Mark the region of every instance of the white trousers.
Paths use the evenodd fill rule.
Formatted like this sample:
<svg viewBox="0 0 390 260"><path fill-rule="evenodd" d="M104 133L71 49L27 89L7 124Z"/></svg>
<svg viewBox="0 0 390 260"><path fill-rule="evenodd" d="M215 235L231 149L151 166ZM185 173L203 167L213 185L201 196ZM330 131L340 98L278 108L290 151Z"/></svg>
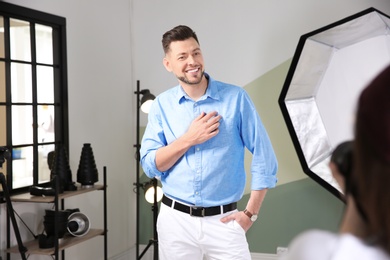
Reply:
<svg viewBox="0 0 390 260"><path fill-rule="evenodd" d="M250 260L251 258L249 249L245 234L245 232L239 224L234 221L227 223L222 223L219 219L236 211L233 211L218 215L205 217L194 217L187 214L171 208L162 203L158 218L157 225L159 249L159 260L201 260L205 259L210 260Z"/></svg>

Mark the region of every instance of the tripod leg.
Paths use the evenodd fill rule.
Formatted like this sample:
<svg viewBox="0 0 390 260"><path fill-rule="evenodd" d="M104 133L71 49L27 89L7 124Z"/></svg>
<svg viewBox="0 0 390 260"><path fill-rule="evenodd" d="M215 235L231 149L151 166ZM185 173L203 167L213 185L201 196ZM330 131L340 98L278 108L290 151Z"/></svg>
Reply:
<svg viewBox="0 0 390 260"><path fill-rule="evenodd" d="M152 209L153 213L153 229L154 235L153 239L154 245L154 256L153 260L158 260L158 241L157 224L158 212L157 193L157 179L154 178L153 180L154 192L154 201Z"/></svg>
<svg viewBox="0 0 390 260"><path fill-rule="evenodd" d="M15 217L13 207L11 202L9 193L8 188L5 177L3 173L0 173L0 179L2 186L7 205L7 209L13 226L19 249L20 255L21 253L22 260L26 260L25 252L27 252L27 248L23 246L19 230Z"/></svg>
<svg viewBox="0 0 390 260"><path fill-rule="evenodd" d="M157 192L157 179L153 178L152 183L153 181L154 195L154 199L152 207L153 217L153 238L149 240L149 242L145 249L143 251L137 259L137 260L141 259L149 248L149 247L153 245L154 249L153 254L153 260L158 260L159 256L158 255L158 242L157 225L158 211Z"/></svg>
<svg viewBox="0 0 390 260"><path fill-rule="evenodd" d="M145 248L140 255L137 260L141 259L147 251L149 248L153 243L153 242L151 239L148 244Z"/></svg>

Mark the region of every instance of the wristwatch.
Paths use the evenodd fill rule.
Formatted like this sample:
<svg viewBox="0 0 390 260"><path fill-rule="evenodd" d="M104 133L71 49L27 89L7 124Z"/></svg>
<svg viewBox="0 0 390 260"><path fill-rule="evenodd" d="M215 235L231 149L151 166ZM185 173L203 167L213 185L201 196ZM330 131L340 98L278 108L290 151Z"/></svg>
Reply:
<svg viewBox="0 0 390 260"><path fill-rule="evenodd" d="M256 221L258 217L258 216L257 214L253 214L246 209L243 211L243 212L249 217L252 222Z"/></svg>

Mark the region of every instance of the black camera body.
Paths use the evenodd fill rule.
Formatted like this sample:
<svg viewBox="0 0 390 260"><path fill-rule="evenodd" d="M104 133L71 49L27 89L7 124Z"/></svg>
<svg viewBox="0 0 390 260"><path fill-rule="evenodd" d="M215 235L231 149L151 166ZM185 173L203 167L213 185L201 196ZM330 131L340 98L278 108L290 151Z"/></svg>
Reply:
<svg viewBox="0 0 390 260"><path fill-rule="evenodd" d="M11 155L7 147L0 147L0 168L2 168L2 166L5 161L6 160L10 159Z"/></svg>
<svg viewBox="0 0 390 260"><path fill-rule="evenodd" d="M333 152L331 157L331 161L335 163L338 168L340 173L346 178L346 181L348 181L351 174L352 169L353 151L353 141L345 141L337 146Z"/></svg>

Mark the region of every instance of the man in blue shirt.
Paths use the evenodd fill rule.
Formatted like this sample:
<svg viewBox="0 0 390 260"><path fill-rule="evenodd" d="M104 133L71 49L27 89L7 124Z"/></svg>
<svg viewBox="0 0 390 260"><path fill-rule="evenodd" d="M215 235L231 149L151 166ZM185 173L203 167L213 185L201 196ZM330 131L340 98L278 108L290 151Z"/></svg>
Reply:
<svg viewBox="0 0 390 260"><path fill-rule="evenodd" d="M158 219L159 249L160 260L190 259L202 260L205 255L207 259L251 259L245 233L256 219L267 190L276 186L277 161L270 140L253 103L244 89L212 79L205 71L203 58L197 35L190 27L179 25L163 35L162 43L165 54L163 61L165 68L174 74L179 81L179 85L166 91L158 96L153 103L149 114L148 123L141 144L140 154L142 167L149 178L155 177L161 181L164 195ZM253 154L251 169L251 196L244 211L237 211L237 202L242 198L246 182L246 175L244 167L244 152L246 147Z"/></svg>

